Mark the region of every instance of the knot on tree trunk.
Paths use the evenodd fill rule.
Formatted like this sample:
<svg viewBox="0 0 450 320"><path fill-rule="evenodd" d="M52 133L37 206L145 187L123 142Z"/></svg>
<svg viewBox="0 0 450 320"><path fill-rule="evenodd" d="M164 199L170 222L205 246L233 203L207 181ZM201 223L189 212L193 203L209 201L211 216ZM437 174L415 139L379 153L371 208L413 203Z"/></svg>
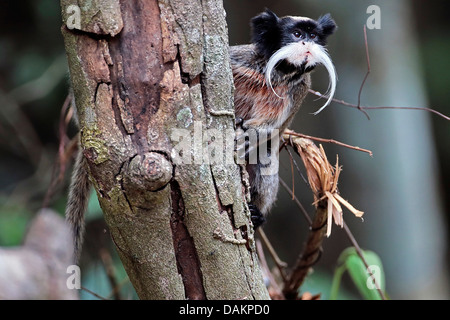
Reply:
<svg viewBox="0 0 450 320"><path fill-rule="evenodd" d="M171 181L173 174L173 165L163 154L155 152L147 152L147 153L133 157L130 162L124 173L126 189L141 189L149 191L157 191L164 187Z"/></svg>

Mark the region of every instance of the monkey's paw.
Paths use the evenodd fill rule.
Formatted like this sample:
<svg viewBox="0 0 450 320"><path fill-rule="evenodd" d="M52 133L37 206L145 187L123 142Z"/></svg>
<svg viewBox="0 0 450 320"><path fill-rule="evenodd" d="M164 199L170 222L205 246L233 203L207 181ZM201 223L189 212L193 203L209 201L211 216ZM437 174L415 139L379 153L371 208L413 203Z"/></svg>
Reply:
<svg viewBox="0 0 450 320"><path fill-rule="evenodd" d="M264 216L258 208L253 204L248 204L249 207L251 215L251 219L255 230L263 224L266 220Z"/></svg>
<svg viewBox="0 0 450 320"><path fill-rule="evenodd" d="M257 130L250 128L246 128L243 126L241 126L236 129L235 148L236 154L238 159L242 160L246 159L249 163L253 164L257 163L258 139L259 138Z"/></svg>

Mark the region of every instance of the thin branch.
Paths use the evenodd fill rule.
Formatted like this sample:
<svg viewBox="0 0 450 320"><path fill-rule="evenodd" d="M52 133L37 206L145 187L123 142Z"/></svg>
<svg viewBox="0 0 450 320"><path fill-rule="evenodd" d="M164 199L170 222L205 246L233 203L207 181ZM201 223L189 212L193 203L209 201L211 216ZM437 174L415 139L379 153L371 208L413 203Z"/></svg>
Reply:
<svg viewBox="0 0 450 320"><path fill-rule="evenodd" d="M280 288L267 263L262 245L260 240L258 238L256 241L256 248L258 256L260 261L261 267L266 275L268 279L270 284L269 287L269 294L272 300L283 300L285 299Z"/></svg>
<svg viewBox="0 0 450 320"><path fill-rule="evenodd" d="M61 55L52 62L51 64L39 78L28 82L12 90L7 94L0 91L0 116L6 121L10 128L12 145L16 140L22 146L27 155L27 159L37 168L43 152L43 146L40 139L29 118L22 110L21 105L44 97L49 94L64 77L66 73L66 68L67 60L65 55ZM23 156L24 152L20 155Z"/></svg>
<svg viewBox="0 0 450 320"><path fill-rule="evenodd" d="M37 169L42 156L44 148L41 141L28 116L23 111L19 104L11 95L7 94L0 90L0 120L5 120L8 129L4 131L10 135L6 137L12 150L19 149L18 155L29 161Z"/></svg>
<svg viewBox="0 0 450 320"><path fill-rule="evenodd" d="M281 137L283 143L279 150L280 151L284 148L288 153L291 161L292 161L296 168L300 176L306 184L306 185L310 185L309 184L307 180L301 171L291 152L287 146L290 144L292 145L292 144L291 140L289 143L285 141L283 137Z"/></svg>
<svg viewBox="0 0 450 320"><path fill-rule="evenodd" d="M280 177L279 176L279 181L280 183L289 194L292 198L292 199L300 209L303 214L303 215L307 221L309 226L313 225L312 224L312 220L304 207L298 199L294 194L290 188L284 180Z"/></svg>
<svg viewBox="0 0 450 320"><path fill-rule="evenodd" d="M335 144L351 149L367 153L372 157L373 155L372 151L355 146L352 146L338 141L333 139L328 139L315 137L298 133L295 132L290 130L286 130L285 133L286 134L312 140L328 143L332 143Z"/></svg>
<svg viewBox="0 0 450 320"><path fill-rule="evenodd" d="M112 290L112 294L115 300L122 300L118 284L116 279L115 270L110 253L103 247L99 249L99 254L108 279L110 283Z"/></svg>
<svg viewBox="0 0 450 320"><path fill-rule="evenodd" d="M284 282L286 282L287 278L286 274L285 273L285 269L288 265L280 259L277 254L266 235L264 231L260 228L257 231L262 241L268 250L277 267Z"/></svg>
<svg viewBox="0 0 450 320"><path fill-rule="evenodd" d="M295 180L294 169L293 158L291 154L290 155L291 170L292 182L292 193L295 194Z"/></svg>
<svg viewBox="0 0 450 320"><path fill-rule="evenodd" d="M83 290L96 297L101 300L109 300L105 298L90 290L82 286L81 285L81 290Z"/></svg>
<svg viewBox="0 0 450 320"><path fill-rule="evenodd" d="M358 255L361 259L366 268L374 282L376 288L382 300L386 300L385 294L384 293L379 285L376 281L376 277L374 277L364 256L360 247L349 228L345 222L345 220L343 226L343 227L348 238L352 244L356 251Z"/></svg>
<svg viewBox="0 0 450 320"><path fill-rule="evenodd" d="M108 300L112 299L116 292L116 291L119 292L125 284L130 283L129 277L127 276L119 282L111 291L107 297Z"/></svg>
<svg viewBox="0 0 450 320"><path fill-rule="evenodd" d="M63 179L66 169L67 160L74 151L77 146L78 142L77 136L75 140L69 141L66 133L68 122L66 115L70 105L71 101L71 96L68 94L61 109L59 123L59 138L58 157L53 167L50 185L47 191L43 202L42 207L47 207L56 190L56 188Z"/></svg>
<svg viewBox="0 0 450 320"><path fill-rule="evenodd" d="M316 214L313 222L303 206L297 198L291 188L286 184L284 180L280 178L280 184L285 188L304 215L310 225L310 232L304 249L291 273L284 286L283 293L287 299L294 299L298 298L298 289L300 288L309 272L310 268L317 262L321 255L321 245L326 234L326 226L332 222L327 220L331 216L327 214L330 208L327 208L325 199L319 199L316 203ZM372 277L372 274L360 248L356 240L348 227L344 221L342 221L343 227L349 239ZM375 279L375 285L382 299L386 299L384 294ZM292 134L292 136L299 136L305 139L305 135L294 133L287 130L286 134ZM367 152L371 155L370 151L350 146L353 149ZM328 199L328 206L332 205ZM319 138L320 142L326 140ZM329 140L324 142L331 142Z"/></svg>
<svg viewBox="0 0 450 320"><path fill-rule="evenodd" d="M358 94L358 109L363 112L366 116L369 121L370 119L370 118L368 114L365 110L361 108L361 96L363 88L368 77L371 71L370 63L370 59L368 45L366 27L366 25L365 24L363 29L364 31L365 46L366 52L367 68L368 68L364 78L361 84Z"/></svg>
<svg viewBox="0 0 450 320"><path fill-rule="evenodd" d="M376 106L370 107L361 107L367 110L376 109L390 109L409 110L418 110L427 111L435 114L447 120L450 120L450 117L443 114L433 109L428 108L424 107L404 107L384 106Z"/></svg>
<svg viewBox="0 0 450 320"><path fill-rule="evenodd" d="M360 106L346 102L346 101L333 98L332 101L345 106L358 109L368 110L389 109L408 110L425 111L433 113L445 119L446 120L450 120L450 117L443 114L433 109L424 107L407 107L385 106ZM316 90L309 89L309 92L319 97L322 97L322 94L318 91L314 91Z"/></svg>
<svg viewBox="0 0 450 320"><path fill-rule="evenodd" d="M348 107L355 108L363 112L370 121L370 118L366 110L387 109L413 110L417 110L430 112L435 114L447 120L450 120L450 117L443 114L433 109L424 107L405 107L383 106L377 106L371 107L365 106L361 106L361 97L363 88L368 77L371 71L370 57L369 53L369 49L367 37L366 25L364 25L364 35L366 56L367 66L367 71L363 80L360 87L358 95L358 101L357 105L346 102L346 101L333 98L332 101L337 103ZM320 98L325 99L324 95L318 91L313 90L309 88L309 92Z"/></svg>

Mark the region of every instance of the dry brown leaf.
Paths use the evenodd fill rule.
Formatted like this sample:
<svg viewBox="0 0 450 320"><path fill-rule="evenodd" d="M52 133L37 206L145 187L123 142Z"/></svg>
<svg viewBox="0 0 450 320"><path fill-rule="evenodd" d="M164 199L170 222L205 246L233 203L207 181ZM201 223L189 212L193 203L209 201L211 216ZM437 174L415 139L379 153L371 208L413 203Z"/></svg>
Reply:
<svg viewBox="0 0 450 320"><path fill-rule="evenodd" d="M338 187L338 181L340 173L342 169L339 165L339 157L336 158L336 165L333 167L328 160L325 152L321 143L318 148L312 140L295 136L289 134L290 131L286 131L283 137L286 141L290 141L297 151L301 158L306 169L308 181L313 192L314 196L314 200L313 204L316 205L323 200L327 200L327 238L331 233L331 222L333 219L336 225L343 227L343 212L341 204L353 213L357 217L361 217L365 213L356 209L346 200L339 195Z"/></svg>

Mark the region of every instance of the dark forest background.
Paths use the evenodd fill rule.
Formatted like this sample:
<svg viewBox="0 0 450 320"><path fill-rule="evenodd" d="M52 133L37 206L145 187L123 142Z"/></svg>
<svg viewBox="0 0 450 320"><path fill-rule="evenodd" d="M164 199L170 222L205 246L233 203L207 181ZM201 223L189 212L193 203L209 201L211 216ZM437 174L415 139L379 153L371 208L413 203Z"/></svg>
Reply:
<svg viewBox="0 0 450 320"><path fill-rule="evenodd" d="M298 132L320 137L331 138L372 150L374 157L330 144L323 145L331 162L337 153L343 169L340 181L341 195L364 213L364 223L345 210L344 217L362 248L376 251L382 260L386 274L387 292L393 299L450 299L448 266L449 258L448 237L450 205L450 121L424 111L392 110L369 110L370 120L357 110L334 103L317 116L311 115L322 103L311 95L297 116L293 128ZM330 11L340 28L330 39L328 48L339 76L336 98L357 104L358 91L367 69L363 31L363 26L369 16L365 11L372 3L381 7L381 29L367 31L372 70L363 90L361 104L367 106L428 107L450 116L449 96L450 84L450 23L448 16L450 5L448 1L413 1L297 0L275 1L249 0L225 0L230 40L230 45L248 43L250 36L249 19L268 7L279 15L296 15L316 18ZM0 2L0 247L20 245L28 224L43 203L55 175L55 168L60 137L59 124L61 109L68 92L67 64L60 29L62 24L59 3L55 0L24 0ZM103 221L100 209L94 195L90 202L88 217L88 233L82 262L85 267L83 284L106 297L110 289L100 257L106 250L116 262L117 278L127 287L128 297L135 296L116 257ZM280 190L279 199L264 228L280 256L290 264L294 262L308 231L306 223L285 191ZM350 245L341 229L334 225L331 237L325 240L323 256L303 289L327 298L332 276L339 254ZM62 182L48 200L48 205L63 215L71 166L69 164ZM312 212L312 196L301 177L295 174L295 190L303 205ZM327 87L326 73L319 68L313 75L313 89L324 92ZM340 298L361 299L347 277ZM280 174L288 183L292 184L290 161L284 153ZM69 125L68 135L71 139L77 133L73 125ZM83 298L89 299L93 296L83 292Z"/></svg>

